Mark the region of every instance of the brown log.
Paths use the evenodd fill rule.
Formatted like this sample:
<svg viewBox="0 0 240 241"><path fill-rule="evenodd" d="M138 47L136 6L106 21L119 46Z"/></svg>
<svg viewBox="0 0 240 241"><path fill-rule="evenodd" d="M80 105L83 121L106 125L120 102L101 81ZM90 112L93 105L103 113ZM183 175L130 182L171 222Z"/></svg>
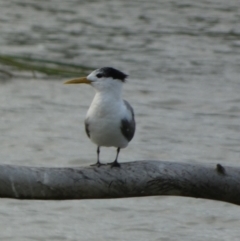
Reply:
<svg viewBox="0 0 240 241"><path fill-rule="evenodd" d="M137 161L135 162L122 163L120 168L112 168L108 165L97 167L52 168L5 165L0 165L0 197L5 198L30 199L60 200L71 199L88 199L111 198L119 198L161 195L186 196L191 197L218 200L240 205L240 167L228 167L220 164L214 165L193 164L157 161Z"/></svg>

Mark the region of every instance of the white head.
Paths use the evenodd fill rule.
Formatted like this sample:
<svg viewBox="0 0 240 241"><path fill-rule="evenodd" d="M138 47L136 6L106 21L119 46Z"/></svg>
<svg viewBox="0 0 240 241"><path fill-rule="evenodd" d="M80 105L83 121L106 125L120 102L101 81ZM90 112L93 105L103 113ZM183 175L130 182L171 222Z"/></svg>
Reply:
<svg viewBox="0 0 240 241"><path fill-rule="evenodd" d="M120 71L111 67L102 67L104 68L97 69L95 70L86 77L77 78L69 81L65 82L65 84L77 84L84 83L89 84L93 86L97 92L121 92L122 86L125 81L126 81L127 75Z"/></svg>

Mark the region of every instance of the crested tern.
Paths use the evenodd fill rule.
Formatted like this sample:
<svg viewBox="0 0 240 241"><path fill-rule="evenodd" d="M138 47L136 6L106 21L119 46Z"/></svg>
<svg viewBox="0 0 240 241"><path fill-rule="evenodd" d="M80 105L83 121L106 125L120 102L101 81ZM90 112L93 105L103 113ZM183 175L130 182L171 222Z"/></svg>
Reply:
<svg viewBox="0 0 240 241"><path fill-rule="evenodd" d="M111 147L117 147L117 153L114 161L110 163L111 167L120 167L118 160L120 149L125 148L132 139L135 132L135 121L133 108L131 106L127 101L122 99L122 88L123 84L126 80L127 76L126 74L112 67L103 67L95 70L86 77L76 78L65 82L65 84L82 84L80 83L90 84L95 89L96 93L86 115L85 122L85 131L90 140L97 145L97 163L92 165L100 166L103 165L100 161L100 146Z"/></svg>

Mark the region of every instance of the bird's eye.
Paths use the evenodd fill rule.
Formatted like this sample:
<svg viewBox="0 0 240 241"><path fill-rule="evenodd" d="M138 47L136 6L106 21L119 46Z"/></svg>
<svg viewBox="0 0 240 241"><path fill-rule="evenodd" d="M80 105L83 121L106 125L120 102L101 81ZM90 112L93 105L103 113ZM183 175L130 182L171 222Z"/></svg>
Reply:
<svg viewBox="0 0 240 241"><path fill-rule="evenodd" d="M103 76L103 74L100 74L100 73L96 75L98 78L102 78Z"/></svg>

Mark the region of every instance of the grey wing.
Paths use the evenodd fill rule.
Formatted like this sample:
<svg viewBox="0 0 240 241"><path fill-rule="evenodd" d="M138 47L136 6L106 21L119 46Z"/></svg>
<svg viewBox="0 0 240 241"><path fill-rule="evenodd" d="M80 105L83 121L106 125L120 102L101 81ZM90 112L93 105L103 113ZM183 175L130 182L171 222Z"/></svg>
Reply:
<svg viewBox="0 0 240 241"><path fill-rule="evenodd" d="M122 133L129 142L131 141L134 135L136 126L134 115L134 113L133 109L129 103L125 100L124 99L124 103L129 111L130 111L131 115L131 119L129 120L126 118L122 119L121 124L121 131Z"/></svg>
<svg viewBox="0 0 240 241"><path fill-rule="evenodd" d="M84 121L85 125L85 130L88 137L90 138L90 132L88 119L85 119L85 123Z"/></svg>

